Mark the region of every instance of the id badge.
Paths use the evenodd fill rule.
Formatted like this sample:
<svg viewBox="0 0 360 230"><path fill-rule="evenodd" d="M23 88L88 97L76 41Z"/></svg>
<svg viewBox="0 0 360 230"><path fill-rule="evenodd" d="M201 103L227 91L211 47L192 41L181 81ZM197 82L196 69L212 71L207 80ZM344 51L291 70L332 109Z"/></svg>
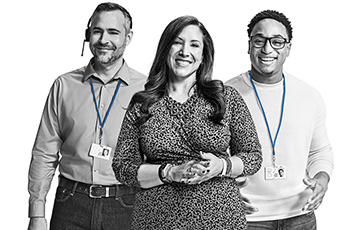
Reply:
<svg viewBox="0 0 360 230"><path fill-rule="evenodd" d="M91 147L89 155L95 157L103 159L108 160L110 159L111 147L106 146L93 143Z"/></svg>
<svg viewBox="0 0 360 230"><path fill-rule="evenodd" d="M268 180L272 180L285 179L286 177L286 167L282 165L278 165L278 166L265 167L265 179Z"/></svg>

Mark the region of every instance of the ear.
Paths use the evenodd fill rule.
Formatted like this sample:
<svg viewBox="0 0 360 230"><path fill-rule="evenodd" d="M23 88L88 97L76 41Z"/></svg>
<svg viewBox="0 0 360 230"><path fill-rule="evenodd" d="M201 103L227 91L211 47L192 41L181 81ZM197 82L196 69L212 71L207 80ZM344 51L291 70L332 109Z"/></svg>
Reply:
<svg viewBox="0 0 360 230"><path fill-rule="evenodd" d="M127 47L130 43L132 39L133 35L133 31L131 29L130 32L127 34L125 40L126 38L126 45Z"/></svg>
<svg viewBox="0 0 360 230"><path fill-rule="evenodd" d="M286 46L286 56L288 57L290 55L290 51L291 49L292 43L287 43Z"/></svg>
<svg viewBox="0 0 360 230"><path fill-rule="evenodd" d="M248 42L248 49L247 53L250 54L250 39Z"/></svg>

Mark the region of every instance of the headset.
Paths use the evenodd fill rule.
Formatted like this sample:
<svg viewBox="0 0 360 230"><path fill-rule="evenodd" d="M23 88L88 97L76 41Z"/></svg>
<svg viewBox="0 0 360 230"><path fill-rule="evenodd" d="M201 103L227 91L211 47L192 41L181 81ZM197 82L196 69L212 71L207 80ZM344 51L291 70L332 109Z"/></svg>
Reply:
<svg viewBox="0 0 360 230"><path fill-rule="evenodd" d="M119 5L115 3L103 3L99 5L98 6L90 18L87 25L87 29L85 31L85 38L83 42L82 51L81 56L83 56L85 42L90 42L91 32L91 30L90 25L94 15L99 12L103 10L104 9L108 9L103 11L119 10L123 13L125 18L129 18L128 19L130 22L130 29L132 29L132 18L128 11L126 9Z"/></svg>
<svg viewBox="0 0 360 230"><path fill-rule="evenodd" d="M91 32L90 25L92 17L91 17L88 22L87 27L87 29L85 31L85 38L83 42L82 51L81 56L83 56L85 42L89 42L90 40Z"/></svg>

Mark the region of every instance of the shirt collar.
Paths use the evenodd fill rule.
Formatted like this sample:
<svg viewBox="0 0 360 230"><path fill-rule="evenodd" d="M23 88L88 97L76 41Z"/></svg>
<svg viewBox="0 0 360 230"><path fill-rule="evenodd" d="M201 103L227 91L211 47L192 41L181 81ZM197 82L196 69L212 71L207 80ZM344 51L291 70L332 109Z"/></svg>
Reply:
<svg viewBox="0 0 360 230"><path fill-rule="evenodd" d="M128 85L130 84L130 69L124 59L122 67L120 69L115 75L112 79L115 80L120 79L125 83ZM94 59L95 58L91 58L91 59L85 70L83 77L83 82L87 81L91 76L94 76L98 78L99 79L101 79L94 69L93 67Z"/></svg>

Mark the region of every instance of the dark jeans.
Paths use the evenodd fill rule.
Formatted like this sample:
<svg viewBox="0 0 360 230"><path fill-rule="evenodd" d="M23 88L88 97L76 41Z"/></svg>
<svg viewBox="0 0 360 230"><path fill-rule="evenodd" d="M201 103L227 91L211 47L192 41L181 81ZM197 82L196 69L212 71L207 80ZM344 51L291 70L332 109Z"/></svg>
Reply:
<svg viewBox="0 0 360 230"><path fill-rule="evenodd" d="M309 212L309 213L302 215L286 219L270 221L248 222L248 230L316 230L316 218L314 212Z"/></svg>
<svg viewBox="0 0 360 230"><path fill-rule="evenodd" d="M134 202L134 193L121 195L119 198L112 197L96 199L97 198L90 198L89 195L77 192L72 195L70 190L58 186L57 190L50 225L50 230L130 230L132 210Z"/></svg>

